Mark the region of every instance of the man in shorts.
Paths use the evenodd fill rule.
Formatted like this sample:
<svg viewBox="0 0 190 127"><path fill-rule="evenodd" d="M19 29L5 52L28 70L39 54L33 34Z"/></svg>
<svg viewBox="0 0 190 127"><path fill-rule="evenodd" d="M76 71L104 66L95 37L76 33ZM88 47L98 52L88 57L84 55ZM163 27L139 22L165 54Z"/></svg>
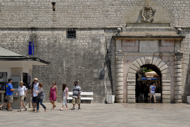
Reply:
<svg viewBox="0 0 190 127"><path fill-rule="evenodd" d="M154 97L154 101L156 104L156 98L155 93L156 87L154 82L153 85L150 86L150 102L151 104L152 95Z"/></svg>
<svg viewBox="0 0 190 127"><path fill-rule="evenodd" d="M73 101L72 99L73 108L71 108L71 110L75 110L75 106L76 102L78 105L78 109L82 109L80 107L81 99L81 95L80 97L81 93L81 87L79 86L77 81L74 82L73 93Z"/></svg>
<svg viewBox="0 0 190 127"><path fill-rule="evenodd" d="M13 87L11 83L12 83L12 79L8 79L8 83L6 85L6 91L7 105L7 109L8 111L12 111L11 107L11 103L13 103L13 91L16 89L13 89Z"/></svg>
<svg viewBox="0 0 190 127"><path fill-rule="evenodd" d="M37 98L38 94L37 93L32 90L34 89L36 91L38 91L39 89L38 85L39 87L38 78L34 78L34 82L33 82L31 91L32 95L31 94L32 98L32 102L33 110L31 111L35 111L35 109L37 102Z"/></svg>

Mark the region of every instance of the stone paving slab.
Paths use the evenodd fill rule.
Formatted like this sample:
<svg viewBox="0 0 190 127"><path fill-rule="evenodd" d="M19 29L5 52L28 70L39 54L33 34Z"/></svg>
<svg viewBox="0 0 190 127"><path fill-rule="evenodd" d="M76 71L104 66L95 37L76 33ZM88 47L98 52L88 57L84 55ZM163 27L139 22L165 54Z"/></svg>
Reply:
<svg viewBox="0 0 190 127"><path fill-rule="evenodd" d="M63 111L58 111L62 103L57 103L55 110L50 110L52 106L48 103L45 103L48 109L46 113L44 113L41 107L39 113L34 113L29 110L25 112L17 112L17 109L11 112L7 112L6 110L0 110L0 127L34 127L36 126L47 127L51 126L52 127L62 126L67 127L85 127L89 126L94 127L189 127L190 123L190 105L184 104L128 104L122 103L124 104L82 104L81 107L83 109L72 111L73 110ZM72 104L69 104L70 109L71 108Z"/></svg>

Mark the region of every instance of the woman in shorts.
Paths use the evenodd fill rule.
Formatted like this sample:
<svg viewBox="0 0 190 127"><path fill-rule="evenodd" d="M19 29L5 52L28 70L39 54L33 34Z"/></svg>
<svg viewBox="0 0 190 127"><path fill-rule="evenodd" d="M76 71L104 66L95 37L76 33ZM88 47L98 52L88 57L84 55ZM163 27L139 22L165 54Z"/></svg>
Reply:
<svg viewBox="0 0 190 127"><path fill-rule="evenodd" d="M28 110L27 109L24 104L24 99L26 98L27 92L27 88L22 84L24 84L23 81L20 81L20 85L17 91L19 91L16 93L16 97L17 96L19 92L20 103L20 110L19 108L18 112L21 112L22 106L23 106L25 110L24 111Z"/></svg>

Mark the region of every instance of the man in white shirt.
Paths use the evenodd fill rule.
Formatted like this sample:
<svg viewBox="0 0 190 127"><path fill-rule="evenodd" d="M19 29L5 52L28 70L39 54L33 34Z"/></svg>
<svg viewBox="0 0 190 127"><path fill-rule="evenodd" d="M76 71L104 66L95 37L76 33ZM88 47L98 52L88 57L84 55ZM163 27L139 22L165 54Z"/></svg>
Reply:
<svg viewBox="0 0 190 127"><path fill-rule="evenodd" d="M34 83L33 81L31 90L32 96L32 101L33 111L35 111L35 106L37 103L37 98L38 94L32 90L34 89L36 91L40 90L39 89L38 84L39 86L38 79L39 78L34 78Z"/></svg>

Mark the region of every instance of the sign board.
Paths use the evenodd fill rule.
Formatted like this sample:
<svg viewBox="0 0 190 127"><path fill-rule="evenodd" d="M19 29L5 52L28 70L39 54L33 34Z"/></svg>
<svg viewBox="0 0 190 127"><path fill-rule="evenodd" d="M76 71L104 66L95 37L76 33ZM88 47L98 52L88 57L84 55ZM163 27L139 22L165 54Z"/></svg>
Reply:
<svg viewBox="0 0 190 127"><path fill-rule="evenodd" d="M139 48L139 52L146 52L144 53L149 52L159 52L159 48L158 41L140 41Z"/></svg>
<svg viewBox="0 0 190 127"><path fill-rule="evenodd" d="M149 77L145 78L147 77L142 77L141 80L157 80L161 78L152 77Z"/></svg>

